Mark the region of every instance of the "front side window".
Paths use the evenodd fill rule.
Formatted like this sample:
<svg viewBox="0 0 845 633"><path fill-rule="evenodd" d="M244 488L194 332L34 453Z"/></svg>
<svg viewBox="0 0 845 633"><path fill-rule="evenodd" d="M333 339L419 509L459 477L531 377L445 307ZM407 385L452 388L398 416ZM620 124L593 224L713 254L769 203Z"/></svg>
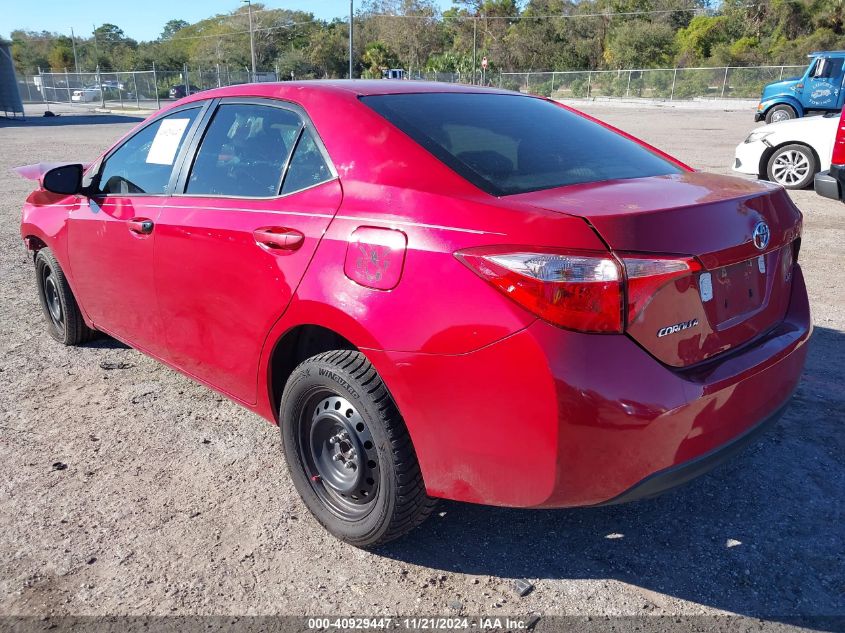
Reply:
<svg viewBox="0 0 845 633"><path fill-rule="evenodd" d="M843 58L819 58L813 73L813 78L834 78L839 76L842 72L843 62Z"/></svg>
<svg viewBox="0 0 845 633"><path fill-rule="evenodd" d="M303 126L301 118L293 111L275 107L251 104L223 104L217 110L205 134L198 151L186 187L186 193L196 195L219 195L243 197L268 197L278 195L286 165Z"/></svg>
<svg viewBox="0 0 845 633"><path fill-rule="evenodd" d="M106 159L99 175L99 190L101 194L122 195L145 194L162 194L166 191L178 153L185 141L188 131L198 114L200 107L180 111L161 118L144 128L129 139Z"/></svg>
<svg viewBox="0 0 845 633"><path fill-rule="evenodd" d="M671 174L681 172L678 166L637 143L601 125L546 100L521 95L464 93L415 93L361 97L362 101L404 132L464 178L490 194L500 196L583 183Z"/></svg>

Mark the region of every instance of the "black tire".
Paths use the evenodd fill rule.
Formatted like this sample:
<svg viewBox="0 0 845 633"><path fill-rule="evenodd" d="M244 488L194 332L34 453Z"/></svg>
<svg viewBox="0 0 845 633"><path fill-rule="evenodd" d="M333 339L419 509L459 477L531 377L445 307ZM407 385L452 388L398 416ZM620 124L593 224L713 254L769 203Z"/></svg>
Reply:
<svg viewBox="0 0 845 633"><path fill-rule="evenodd" d="M785 120L797 118L797 113L793 107L785 104L782 104L771 107L767 112L765 118L766 123L768 124Z"/></svg>
<svg viewBox="0 0 845 633"><path fill-rule="evenodd" d="M41 248L35 256L36 279L39 297L49 333L54 339L65 345L72 346L88 342L96 336L96 332L86 325L73 293L57 260L49 248Z"/></svg>
<svg viewBox="0 0 845 633"><path fill-rule="evenodd" d="M326 352L310 358L298 365L287 381L280 406L280 425L287 464L296 488L312 514L328 531L341 540L361 548L374 547L400 537L420 524L434 509L436 500L427 496L413 445L404 423L385 385L366 357L358 351L338 350Z"/></svg>
<svg viewBox="0 0 845 633"><path fill-rule="evenodd" d="M767 161L766 170L767 179L789 189L796 190L805 188L813 182L815 174L819 171L819 165L814 153L808 146L801 144L789 144L775 149Z"/></svg>

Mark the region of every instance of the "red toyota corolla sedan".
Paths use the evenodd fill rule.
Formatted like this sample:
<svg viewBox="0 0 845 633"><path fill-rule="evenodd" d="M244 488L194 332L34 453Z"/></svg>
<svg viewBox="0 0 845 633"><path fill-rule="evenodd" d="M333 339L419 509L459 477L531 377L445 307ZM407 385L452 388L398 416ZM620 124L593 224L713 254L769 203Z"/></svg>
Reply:
<svg viewBox="0 0 845 633"><path fill-rule="evenodd" d="M811 325L806 290L798 262L802 215L779 186L700 173L628 135L550 100L502 91L415 82L337 81L234 86L190 96L147 119L91 165L33 166L20 170L41 182L23 209L22 236L34 256L37 284L49 332L62 344L80 344L102 331L193 377L280 426L290 474L309 509L331 533L358 546L373 546L403 534L430 514L435 498L516 507L569 507L615 503L654 495L710 469L779 417L801 377Z"/></svg>

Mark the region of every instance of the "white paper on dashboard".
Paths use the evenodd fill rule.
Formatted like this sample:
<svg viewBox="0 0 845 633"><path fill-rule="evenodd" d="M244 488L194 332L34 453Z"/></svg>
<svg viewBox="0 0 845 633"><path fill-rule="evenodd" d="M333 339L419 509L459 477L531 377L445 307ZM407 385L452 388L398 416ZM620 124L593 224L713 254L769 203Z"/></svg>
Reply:
<svg viewBox="0 0 845 633"><path fill-rule="evenodd" d="M169 119L163 120L150 147L146 161L148 163L164 165L172 165L181 139L190 120L187 118Z"/></svg>

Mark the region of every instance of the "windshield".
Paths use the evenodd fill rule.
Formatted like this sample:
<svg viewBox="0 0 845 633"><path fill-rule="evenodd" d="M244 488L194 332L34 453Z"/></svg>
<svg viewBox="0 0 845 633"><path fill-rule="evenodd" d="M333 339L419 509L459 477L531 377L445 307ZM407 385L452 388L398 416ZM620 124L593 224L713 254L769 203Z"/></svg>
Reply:
<svg viewBox="0 0 845 633"><path fill-rule="evenodd" d="M361 97L362 101L408 135L464 178L490 194L500 196L570 185L616 179L627 179L678 173L680 168L646 148L588 119L542 99L518 95L463 93L417 93Z"/></svg>

